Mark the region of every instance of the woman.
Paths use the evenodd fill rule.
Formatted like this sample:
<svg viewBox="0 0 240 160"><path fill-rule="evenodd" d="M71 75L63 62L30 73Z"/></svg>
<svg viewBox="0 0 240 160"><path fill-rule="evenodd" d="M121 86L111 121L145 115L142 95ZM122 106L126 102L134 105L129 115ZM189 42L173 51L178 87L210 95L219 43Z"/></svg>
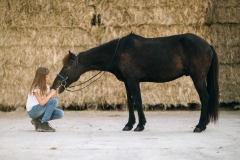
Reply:
<svg viewBox="0 0 240 160"><path fill-rule="evenodd" d="M30 118L32 118L31 123L35 126L35 130L39 132L53 132L57 131L53 128L51 126L48 122L48 121L56 119L59 119L63 117L64 113L62 110L56 108L58 103L58 99L53 96L56 92L56 90L52 89L50 90L49 84L48 86L47 83L50 79L50 74L48 69L44 67L39 67L36 72L34 79L30 88L30 92L29 92L26 106L27 112Z"/></svg>

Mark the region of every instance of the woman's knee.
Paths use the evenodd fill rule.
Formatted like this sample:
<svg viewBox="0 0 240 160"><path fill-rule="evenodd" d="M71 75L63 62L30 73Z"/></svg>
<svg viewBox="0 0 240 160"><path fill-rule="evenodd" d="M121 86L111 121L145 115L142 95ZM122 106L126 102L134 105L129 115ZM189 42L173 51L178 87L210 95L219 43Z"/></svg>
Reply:
<svg viewBox="0 0 240 160"><path fill-rule="evenodd" d="M51 98L48 102L48 103L53 105L56 106L58 105L58 99L56 98Z"/></svg>
<svg viewBox="0 0 240 160"><path fill-rule="evenodd" d="M59 110L61 111L60 113L60 117L61 119L64 115L64 111L63 110Z"/></svg>
<svg viewBox="0 0 240 160"><path fill-rule="evenodd" d="M63 117L64 115L64 111L59 109L55 109L54 111L51 119L53 120L54 119L59 119Z"/></svg>

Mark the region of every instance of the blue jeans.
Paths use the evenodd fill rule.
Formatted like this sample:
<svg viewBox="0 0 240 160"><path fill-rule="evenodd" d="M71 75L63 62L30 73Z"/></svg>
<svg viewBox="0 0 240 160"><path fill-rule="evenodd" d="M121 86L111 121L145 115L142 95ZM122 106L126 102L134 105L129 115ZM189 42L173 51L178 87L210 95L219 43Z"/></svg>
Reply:
<svg viewBox="0 0 240 160"><path fill-rule="evenodd" d="M29 111L27 112L30 118L35 119L42 117L41 118L41 123L46 122L48 122L50 120L59 119L63 117L64 113L62 110L58 109L56 109L56 107L58 103L58 99L56 98L52 98L43 106L40 105L40 104L33 106L33 108Z"/></svg>

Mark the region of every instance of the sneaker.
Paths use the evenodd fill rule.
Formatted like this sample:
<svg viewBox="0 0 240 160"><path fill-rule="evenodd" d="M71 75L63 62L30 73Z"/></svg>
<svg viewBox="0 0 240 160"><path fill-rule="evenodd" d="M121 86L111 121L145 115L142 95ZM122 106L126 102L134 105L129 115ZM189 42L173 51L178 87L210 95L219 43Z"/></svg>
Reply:
<svg viewBox="0 0 240 160"><path fill-rule="evenodd" d="M36 132L37 130L37 126L38 128L39 123L41 123L40 119L32 119L31 121L32 125L34 125Z"/></svg>
<svg viewBox="0 0 240 160"><path fill-rule="evenodd" d="M37 128L37 131L40 132L55 132L56 130L55 129L51 127L51 124L50 126L48 122L43 122L45 123L40 123Z"/></svg>

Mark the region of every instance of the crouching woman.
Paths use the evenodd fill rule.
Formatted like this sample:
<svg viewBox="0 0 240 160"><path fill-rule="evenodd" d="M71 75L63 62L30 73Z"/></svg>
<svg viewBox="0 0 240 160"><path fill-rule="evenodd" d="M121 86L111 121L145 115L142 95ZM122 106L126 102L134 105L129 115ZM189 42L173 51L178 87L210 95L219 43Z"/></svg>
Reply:
<svg viewBox="0 0 240 160"><path fill-rule="evenodd" d="M47 83L50 79L50 74L48 69L44 67L39 67L36 72L34 79L30 88L30 93L29 91L26 107L27 112L30 118L32 118L31 122L34 126L36 131L41 132L55 132L56 130L52 127L48 121L56 119L59 119L63 117L64 113L62 110L56 108L58 104L58 99L54 97L56 90L52 89L50 91L50 87Z"/></svg>

